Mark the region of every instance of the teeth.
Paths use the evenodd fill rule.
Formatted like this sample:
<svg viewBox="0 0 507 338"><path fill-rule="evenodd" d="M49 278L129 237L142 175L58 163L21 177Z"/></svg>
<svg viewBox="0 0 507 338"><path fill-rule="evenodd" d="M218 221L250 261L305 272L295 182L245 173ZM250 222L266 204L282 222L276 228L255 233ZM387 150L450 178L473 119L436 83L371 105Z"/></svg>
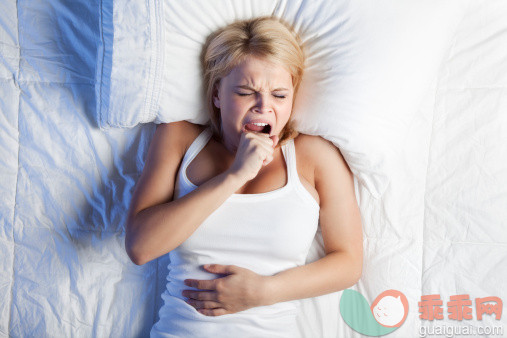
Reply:
<svg viewBox="0 0 507 338"><path fill-rule="evenodd" d="M269 124L266 123L251 123L258 126L265 126Z"/></svg>

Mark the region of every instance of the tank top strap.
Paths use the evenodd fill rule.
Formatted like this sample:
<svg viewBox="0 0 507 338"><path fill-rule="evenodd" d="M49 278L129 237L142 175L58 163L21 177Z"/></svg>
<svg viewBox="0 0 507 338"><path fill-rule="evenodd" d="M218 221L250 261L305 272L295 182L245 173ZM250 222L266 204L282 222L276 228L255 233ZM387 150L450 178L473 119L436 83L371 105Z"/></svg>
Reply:
<svg viewBox="0 0 507 338"><path fill-rule="evenodd" d="M184 174L188 165L197 155L204 147L208 142L212 135L212 131L209 126L200 133L189 147L184 156L182 163L182 170Z"/></svg>
<svg viewBox="0 0 507 338"><path fill-rule="evenodd" d="M285 158L287 169L288 181L288 185L296 185L298 179L296 161L294 141L295 140L291 139L282 147L282 151Z"/></svg>
<svg viewBox="0 0 507 338"><path fill-rule="evenodd" d="M283 147L282 145L282 151L285 157L287 166L287 170L288 180L287 184L293 187L298 195L302 198L307 201L312 205L319 208L319 206L315 199L308 191L304 186L300 180L297 170L296 152L295 149L294 139L290 139Z"/></svg>

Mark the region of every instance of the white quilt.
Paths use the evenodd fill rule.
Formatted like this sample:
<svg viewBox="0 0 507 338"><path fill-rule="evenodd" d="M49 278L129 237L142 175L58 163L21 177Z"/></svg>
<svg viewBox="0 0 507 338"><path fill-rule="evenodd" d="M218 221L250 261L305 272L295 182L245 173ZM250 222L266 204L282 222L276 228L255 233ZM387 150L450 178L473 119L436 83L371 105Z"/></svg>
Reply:
<svg viewBox="0 0 507 338"><path fill-rule="evenodd" d="M0 337L146 337L157 316L167 271L167 256L141 266L132 264L124 251L125 216L134 186L141 172L155 125L147 124L130 129L100 130L96 124L95 75L97 71L97 50L100 40L98 11L103 1L25 0L0 2ZM431 328L450 327L454 330L467 326L484 329L502 327L501 335L474 334L470 336L507 336L507 314L503 313L500 320L489 314L478 321L474 299L495 296L507 301L507 2L500 0L474 0L456 33L450 51L411 124L408 138L400 146L404 155L382 199L373 199L364 188L358 187L357 196L361 209L365 240L363 277L352 289L360 292L370 304L383 290L394 289L403 292L409 301L409 312L403 325L388 337L414 337ZM302 337L363 337L345 324L340 314L339 303L341 292L302 301L299 326ZM443 303L443 319L430 321L418 318L421 295L439 294ZM472 320L450 320L447 303L452 295L468 294L472 302ZM318 232L308 262L324 254Z"/></svg>

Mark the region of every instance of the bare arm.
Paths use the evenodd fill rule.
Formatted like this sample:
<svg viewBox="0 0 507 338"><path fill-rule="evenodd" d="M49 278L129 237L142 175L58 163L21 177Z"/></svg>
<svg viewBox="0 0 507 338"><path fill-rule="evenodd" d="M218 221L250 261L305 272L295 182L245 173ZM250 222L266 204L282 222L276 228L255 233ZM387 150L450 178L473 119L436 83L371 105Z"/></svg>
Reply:
<svg viewBox="0 0 507 338"><path fill-rule="evenodd" d="M363 258L362 229L359 209L355 197L352 174L338 149L332 143L321 138L314 138L306 145L311 147L317 164L315 168L315 184L321 201L320 220L326 256L312 263L283 271L269 278L266 284L266 303L271 304L290 300L314 297L342 290L355 284L361 276Z"/></svg>
<svg viewBox="0 0 507 338"><path fill-rule="evenodd" d="M174 249L190 236L206 218L215 210L233 193L243 185L233 174L224 173L211 179L180 199L173 201L174 185L178 168L186 150L195 137L197 129L187 122L182 121L177 123L162 124L158 126L150 146L145 166L132 198L126 228L125 244L127 253L133 262L139 265L144 264Z"/></svg>
<svg viewBox="0 0 507 338"><path fill-rule="evenodd" d="M257 173L265 159L270 156L266 142L272 141L263 140L257 136L242 137L245 153L251 157L245 163L244 158L240 156L240 161L235 161L232 167L223 173L207 181L191 192L179 199L173 201L174 185L179 165L189 145L195 138L195 128L188 122L182 121L158 126L151 144L144 169L133 195L127 220L125 244L126 250L130 258L135 264L142 265L171 251L187 239L202 223L210 214L214 211L232 194L244 185L252 175ZM261 153L267 156L252 156ZM266 143L256 145L259 141Z"/></svg>
<svg viewBox="0 0 507 338"><path fill-rule="evenodd" d="M209 180L191 192L179 199L150 207L139 212L130 219L126 239L129 255L134 263L142 265L171 251L185 241L202 223L206 218L222 204L226 199L243 185L240 180L232 174L226 172Z"/></svg>

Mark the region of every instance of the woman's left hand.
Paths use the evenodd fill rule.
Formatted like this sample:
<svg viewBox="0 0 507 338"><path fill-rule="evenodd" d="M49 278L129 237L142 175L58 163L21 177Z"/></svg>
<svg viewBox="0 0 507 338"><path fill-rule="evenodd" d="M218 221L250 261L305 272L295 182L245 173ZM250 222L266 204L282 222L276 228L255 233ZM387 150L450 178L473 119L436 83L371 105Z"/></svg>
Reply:
<svg viewBox="0 0 507 338"><path fill-rule="evenodd" d="M242 311L250 308L269 304L266 298L266 287L269 276L262 276L248 269L233 265L209 264L209 267L203 266L207 271L217 274L226 274L227 276L209 280L203 280L189 279L185 280L185 285L195 288L204 290L205 291L191 290L183 290L182 295L190 299L185 301L191 305L204 315L213 316L218 316Z"/></svg>

